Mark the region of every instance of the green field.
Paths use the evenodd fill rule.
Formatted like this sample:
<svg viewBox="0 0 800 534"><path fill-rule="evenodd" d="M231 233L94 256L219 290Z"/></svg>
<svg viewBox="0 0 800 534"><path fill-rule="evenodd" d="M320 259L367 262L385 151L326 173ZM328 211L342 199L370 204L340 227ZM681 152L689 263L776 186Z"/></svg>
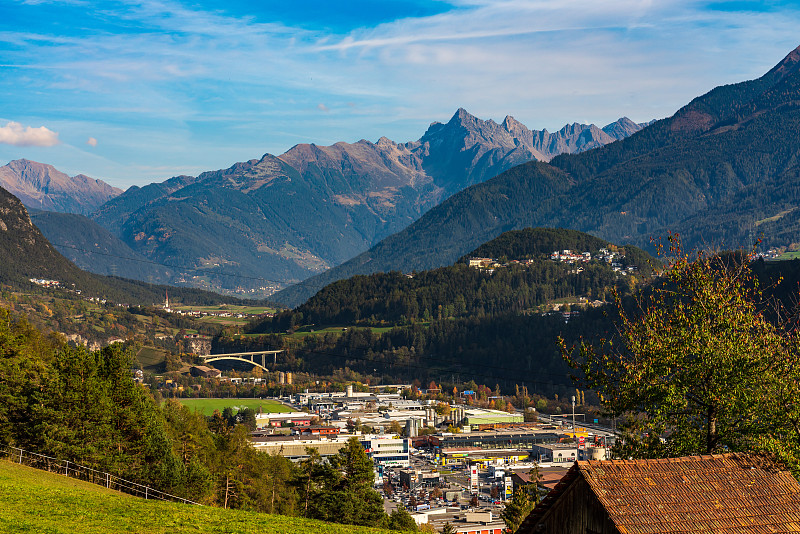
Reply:
<svg viewBox="0 0 800 534"><path fill-rule="evenodd" d="M277 310L271 307L257 307L249 306L227 305L223 304L218 306L174 306L173 309L183 311L212 312L221 312L225 311L235 313L242 313L248 315L257 315L268 312L274 314Z"/></svg>
<svg viewBox="0 0 800 534"><path fill-rule="evenodd" d="M140 362L143 367L148 368L158 367L164 364L166 357L166 353L164 350L152 347L142 347L136 355L136 359Z"/></svg>
<svg viewBox="0 0 800 534"><path fill-rule="evenodd" d="M386 531L356 526L332 524L312 520L209 507L159 502L133 497L84 482L14 464L6 460L0 460L0 533L91 534L125 533L170 534L192 533L197 534L275 534L309 532L321 534L340 534L381 533Z"/></svg>
<svg viewBox="0 0 800 534"><path fill-rule="evenodd" d="M183 398L177 400L192 410L200 411L204 415L212 415L215 410L223 411L227 407L232 407L237 412L239 409L250 408L258 412L260 406L262 412L269 413L285 413L297 411L275 400L246 398Z"/></svg>
<svg viewBox="0 0 800 534"><path fill-rule="evenodd" d="M287 334L287 337L294 338L302 338L311 335L322 335L330 333L339 335L346 331L349 328L357 328L362 329L367 328L376 334L381 334L390 331L394 326L378 327L368 327L364 326L350 327L346 327L336 326L320 328L305 326L303 326L291 334Z"/></svg>

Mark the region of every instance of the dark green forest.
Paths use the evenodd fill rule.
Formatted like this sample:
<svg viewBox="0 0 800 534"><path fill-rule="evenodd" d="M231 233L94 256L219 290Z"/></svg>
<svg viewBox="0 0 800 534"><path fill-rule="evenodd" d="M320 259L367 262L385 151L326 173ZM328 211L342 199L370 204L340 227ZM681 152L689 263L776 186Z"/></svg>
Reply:
<svg viewBox="0 0 800 534"><path fill-rule="evenodd" d="M589 300L611 301L615 292L622 296L627 295L640 281L651 277L657 260L637 247L622 247L574 230L543 228L530 228L505 233L463 257L453 266L407 274L395 272L360 275L328 285L305 303L257 326L255 332L281 332L301 324L321 325L398 325L431 320L490 316L540 311L539 306L570 297L583 297ZM591 253L595 259L600 249L612 250L620 253L616 260L625 268L631 266L636 270L620 274L601 258L586 263L572 264L550 260L550 253L564 249ZM492 270L471 268L467 265L468 257L487 257L496 259L507 266Z"/></svg>
<svg viewBox="0 0 800 534"><path fill-rule="evenodd" d="M559 336L572 340L607 332L614 328L606 306L591 307L591 301L613 302L615 298L626 299L650 276L657 261L636 247L618 247L612 243L572 230L537 228L508 232L474 250L453 266L407 274L394 272L352 277L329 285L303 305L252 325L247 332L265 336L236 339L224 336L216 340L216 351L251 350L266 346L287 350L286 369L327 374L344 367L363 374L377 374L388 380L475 380L492 382L509 389L523 383L533 390L550 396L572 386L569 370L561 358L556 341ZM600 249L615 250L623 267L636 267L636 271L616 272L604 259L572 264L550 260L550 253L566 249L597 254ZM477 256L495 258L507 264L492 271L467 266L467 258ZM320 329L330 325L342 326L342 332L312 333L300 339L284 335L287 331ZM373 331L370 327L392 327L387 331Z"/></svg>

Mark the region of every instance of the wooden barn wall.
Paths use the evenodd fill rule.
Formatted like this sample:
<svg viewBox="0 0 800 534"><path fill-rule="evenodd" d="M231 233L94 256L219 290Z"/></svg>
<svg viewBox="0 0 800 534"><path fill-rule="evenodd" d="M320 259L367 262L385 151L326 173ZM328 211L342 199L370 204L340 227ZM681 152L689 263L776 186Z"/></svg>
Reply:
<svg viewBox="0 0 800 534"><path fill-rule="evenodd" d="M583 478L579 478L556 502L533 532L545 534L620 534L610 520L606 511L591 490L588 484Z"/></svg>

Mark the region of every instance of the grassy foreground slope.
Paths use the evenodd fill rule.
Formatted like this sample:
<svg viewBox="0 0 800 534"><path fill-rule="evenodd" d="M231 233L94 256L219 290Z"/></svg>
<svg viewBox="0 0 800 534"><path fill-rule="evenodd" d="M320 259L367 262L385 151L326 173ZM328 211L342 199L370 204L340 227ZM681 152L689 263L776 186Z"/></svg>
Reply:
<svg viewBox="0 0 800 534"><path fill-rule="evenodd" d="M191 533L195 534L218 533L233 534L314 532L318 534L336 534L387 533L380 529L333 524L312 520L242 511L144 500L115 492L96 485L0 460L0 533L91 534L126 533L169 534Z"/></svg>

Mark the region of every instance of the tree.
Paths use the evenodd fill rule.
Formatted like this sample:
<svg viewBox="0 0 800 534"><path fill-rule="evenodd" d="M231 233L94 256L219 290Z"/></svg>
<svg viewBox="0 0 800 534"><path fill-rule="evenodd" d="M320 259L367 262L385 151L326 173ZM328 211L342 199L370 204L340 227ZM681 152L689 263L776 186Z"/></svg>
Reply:
<svg viewBox="0 0 800 534"><path fill-rule="evenodd" d="M442 534L456 534L456 532L455 528L451 525L449 521L444 524L442 528L439 532Z"/></svg>
<svg viewBox="0 0 800 534"><path fill-rule="evenodd" d="M399 422L395 420L392 420L388 428L389 433L393 434L400 435L402 434L404 430L401 426Z"/></svg>
<svg viewBox="0 0 800 534"><path fill-rule="evenodd" d="M372 488L374 480L373 462L366 454L357 437L352 436L338 454L330 458L328 463L324 465L320 478L322 487L310 504L309 515L315 518L335 522L361 525L380 526L386 523L387 517L383 509L383 500L379 493Z"/></svg>
<svg viewBox="0 0 800 534"><path fill-rule="evenodd" d="M405 508L399 507L390 514L388 522L388 528L392 530L417 532L418 528L414 519Z"/></svg>
<svg viewBox="0 0 800 534"><path fill-rule="evenodd" d="M245 408L236 413L236 419L240 424L244 424L250 431L256 430L257 426L256 414L254 410L250 408Z"/></svg>
<svg viewBox="0 0 800 534"><path fill-rule="evenodd" d="M603 408L609 415L622 418L622 440L618 440L617 454L626 457L667 457L727 451L769 451L777 454L798 474L800 411L797 404L799 382L797 336L769 321L763 296L743 254L716 256L701 254L694 261L681 252L679 243L671 236L673 262L663 281L638 298L638 309L630 311L617 299L621 327L618 338L593 344L583 342L573 352L562 343L562 353L572 366L583 372L585 384L601 394Z"/></svg>
<svg viewBox="0 0 800 534"><path fill-rule="evenodd" d="M313 499L318 490L318 485L317 481L320 474L320 469L319 467L322 462L322 458L317 448L311 447L305 447L307 458L301 462L298 480L301 492L301 502L302 510L301 512L303 516L309 516L309 504Z"/></svg>
<svg viewBox="0 0 800 534"><path fill-rule="evenodd" d="M535 504L527 492L524 488L516 488L513 493L511 500L507 502L500 516L504 521L510 532L515 532L523 521L534 507Z"/></svg>

